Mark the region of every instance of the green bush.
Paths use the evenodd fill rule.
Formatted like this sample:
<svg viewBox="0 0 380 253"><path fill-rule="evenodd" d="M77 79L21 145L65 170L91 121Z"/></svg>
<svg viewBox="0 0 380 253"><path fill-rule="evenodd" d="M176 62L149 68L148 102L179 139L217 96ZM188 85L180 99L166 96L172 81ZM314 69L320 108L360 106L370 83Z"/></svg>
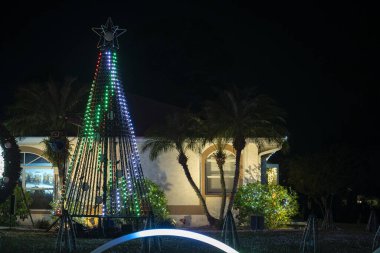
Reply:
<svg viewBox="0 0 380 253"><path fill-rule="evenodd" d="M168 217L169 213L167 205L167 199L164 192L157 184L152 181L148 179L145 179L145 182L149 191L148 195L152 208L157 223L164 223L168 221Z"/></svg>
<svg viewBox="0 0 380 253"><path fill-rule="evenodd" d="M40 219L36 221L35 226L37 228L41 229L45 229L49 228L50 224L50 222L48 220L44 219Z"/></svg>
<svg viewBox="0 0 380 253"><path fill-rule="evenodd" d="M250 215L260 215L264 216L265 224L266 228L277 228L291 221L291 217L295 216L298 211L297 196L295 192L280 185L263 185L259 183L248 183L238 189L235 199L234 206L239 212L237 217L240 225L249 223Z"/></svg>
<svg viewBox="0 0 380 253"><path fill-rule="evenodd" d="M22 193L22 189L18 186L16 186L14 190L14 192L16 199L16 214L11 217L11 219L12 225L16 225L16 219L18 218L24 220L29 217L28 216L28 209L25 203ZM10 218L10 206L11 196L9 196L6 201L0 204L0 225L4 225L9 226ZM30 193L24 191L27 204L29 207L31 204L32 200L30 196Z"/></svg>

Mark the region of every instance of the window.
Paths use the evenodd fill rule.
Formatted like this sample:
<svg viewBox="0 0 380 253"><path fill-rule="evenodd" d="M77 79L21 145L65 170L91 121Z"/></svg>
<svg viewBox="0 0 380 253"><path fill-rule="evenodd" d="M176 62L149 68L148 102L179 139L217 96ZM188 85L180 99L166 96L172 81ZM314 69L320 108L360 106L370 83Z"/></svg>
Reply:
<svg viewBox="0 0 380 253"><path fill-rule="evenodd" d="M267 164L267 179L268 184L278 184L279 182L279 177L278 173L279 169L279 165L277 164Z"/></svg>
<svg viewBox="0 0 380 253"><path fill-rule="evenodd" d="M22 180L24 188L27 192L30 192L32 200L31 209L50 209L49 203L53 200L54 192L55 181L54 174L54 169L51 163L41 156L31 153L21 153L21 165L23 169Z"/></svg>
<svg viewBox="0 0 380 253"><path fill-rule="evenodd" d="M205 186L206 194L220 194L223 192L221 191L220 174L219 169L212 152L205 160L205 175L206 179L205 182ZM223 166L226 189L227 193L230 193L232 189L234 176L235 166L235 157L230 151L225 151L227 156L226 155L226 160L224 166Z"/></svg>

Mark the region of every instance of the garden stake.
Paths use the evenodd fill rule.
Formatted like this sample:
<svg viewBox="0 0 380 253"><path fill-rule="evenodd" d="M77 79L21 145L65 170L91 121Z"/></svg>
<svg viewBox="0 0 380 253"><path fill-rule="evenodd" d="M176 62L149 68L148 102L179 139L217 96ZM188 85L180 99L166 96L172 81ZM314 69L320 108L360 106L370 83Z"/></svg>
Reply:
<svg viewBox="0 0 380 253"><path fill-rule="evenodd" d="M226 244L232 247L237 250L239 249L240 245L235 223L233 215L231 211L229 210L228 210L225 217L223 225L221 237L222 237L222 241Z"/></svg>
<svg viewBox="0 0 380 253"><path fill-rule="evenodd" d="M300 247L300 252L303 253L316 253L318 249L317 245L318 243L318 231L317 224L315 216L311 214L308 219L307 224L303 233L302 240Z"/></svg>

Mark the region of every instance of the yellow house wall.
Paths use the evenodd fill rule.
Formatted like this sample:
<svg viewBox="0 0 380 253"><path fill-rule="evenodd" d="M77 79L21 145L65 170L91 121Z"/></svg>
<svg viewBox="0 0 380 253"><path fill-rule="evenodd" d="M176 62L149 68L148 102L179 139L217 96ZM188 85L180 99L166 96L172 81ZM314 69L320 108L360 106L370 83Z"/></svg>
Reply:
<svg viewBox="0 0 380 253"><path fill-rule="evenodd" d="M149 152L142 153L141 148L145 139L140 137L136 139L139 151L143 172L145 177L150 179L161 186L165 193L168 200L169 210L172 216L180 226L196 226L207 225L207 221L199 200L196 194L190 185L180 165L177 161L178 152L174 151L166 152L153 161L149 159ZM255 182L260 181L260 151L255 143L249 141L242 153L241 168L241 178L240 183ZM204 186L202 180L202 153L191 152L187 152L189 169L195 183L202 190ZM40 137L28 137L17 141L22 152L32 152L41 155L44 147L41 141L44 139ZM214 216L218 218L221 199L221 196L210 196L204 195L207 204L210 212ZM40 219L41 211L34 210L34 215ZM77 139L71 138L73 145L72 151L74 150ZM203 152L211 146L207 146L201 151ZM268 145L267 151L274 147ZM180 221L186 219L186 224ZM58 174L57 168L54 173Z"/></svg>

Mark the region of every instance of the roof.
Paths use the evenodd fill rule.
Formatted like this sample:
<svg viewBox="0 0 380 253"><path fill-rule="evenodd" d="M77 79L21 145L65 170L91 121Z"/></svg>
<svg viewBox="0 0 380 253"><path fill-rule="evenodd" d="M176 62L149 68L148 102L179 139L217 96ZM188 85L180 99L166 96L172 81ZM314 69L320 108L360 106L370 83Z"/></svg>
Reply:
<svg viewBox="0 0 380 253"><path fill-rule="evenodd" d="M137 136L143 136L147 129L152 126L156 124L160 123L164 120L166 116L175 113L184 111L184 109L179 107L161 102L148 98L133 94L126 94L126 98L133 125Z"/></svg>

